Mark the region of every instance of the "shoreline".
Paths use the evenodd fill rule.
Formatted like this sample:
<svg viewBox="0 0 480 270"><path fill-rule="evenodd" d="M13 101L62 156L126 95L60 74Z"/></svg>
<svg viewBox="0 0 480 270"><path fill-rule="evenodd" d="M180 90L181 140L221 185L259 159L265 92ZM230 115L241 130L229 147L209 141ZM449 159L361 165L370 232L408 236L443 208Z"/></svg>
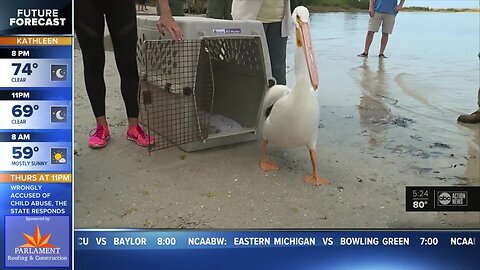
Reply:
<svg viewBox="0 0 480 270"><path fill-rule="evenodd" d="M401 12L437 12L460 13L469 13L473 12L480 13L480 8L439 8L421 7L413 6L411 7L404 7ZM369 9L364 9L352 7L346 7L324 6L307 6L311 13L317 13L340 12L356 12L367 13ZM141 12L137 11L137 15L156 15L156 7L147 5L149 9L146 11ZM192 16L205 15L204 13L198 14L189 14L185 13L186 16Z"/></svg>
<svg viewBox="0 0 480 270"><path fill-rule="evenodd" d="M444 12L453 13L476 12L480 12L480 9L470 8L440 8L418 7L404 7L401 12ZM312 13L316 13L339 12L359 12L366 13L369 11L365 9L355 8L346 8L330 6L308 6L308 8Z"/></svg>

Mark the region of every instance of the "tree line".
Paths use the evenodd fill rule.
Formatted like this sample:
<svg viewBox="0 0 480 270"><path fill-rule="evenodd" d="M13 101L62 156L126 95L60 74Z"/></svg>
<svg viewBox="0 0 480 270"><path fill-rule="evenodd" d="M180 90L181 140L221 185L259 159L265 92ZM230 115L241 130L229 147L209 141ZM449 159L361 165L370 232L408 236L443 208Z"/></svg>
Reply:
<svg viewBox="0 0 480 270"><path fill-rule="evenodd" d="M352 8L364 9L368 9L369 0L291 0L291 5L292 11L295 6L301 5L309 7L331 7L347 9ZM169 0L170 2L181 1L185 5L185 9L193 13L205 13L206 4L208 0ZM147 0L147 3L155 7L155 0Z"/></svg>
<svg viewBox="0 0 480 270"><path fill-rule="evenodd" d="M369 1L370 0L291 0L291 3L293 7L299 5L317 7L332 7L345 8L345 9L349 8L368 9Z"/></svg>

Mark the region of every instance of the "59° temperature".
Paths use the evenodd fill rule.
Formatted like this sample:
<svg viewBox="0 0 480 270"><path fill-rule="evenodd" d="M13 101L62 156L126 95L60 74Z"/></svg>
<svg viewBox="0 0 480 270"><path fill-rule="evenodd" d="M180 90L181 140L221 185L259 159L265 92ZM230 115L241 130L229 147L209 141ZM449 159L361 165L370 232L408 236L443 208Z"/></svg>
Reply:
<svg viewBox="0 0 480 270"><path fill-rule="evenodd" d="M39 151L39 147L35 147L13 147L12 150L12 158L15 159L19 159L23 158L25 159L29 159L33 157L34 153Z"/></svg>

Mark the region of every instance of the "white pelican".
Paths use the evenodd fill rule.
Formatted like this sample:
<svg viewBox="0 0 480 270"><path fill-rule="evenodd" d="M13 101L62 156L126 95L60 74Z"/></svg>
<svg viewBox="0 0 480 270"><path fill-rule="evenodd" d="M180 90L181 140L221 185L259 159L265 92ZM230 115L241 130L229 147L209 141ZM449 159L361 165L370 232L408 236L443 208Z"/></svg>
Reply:
<svg viewBox="0 0 480 270"><path fill-rule="evenodd" d="M296 30L295 73L296 78L295 85L291 91L287 86L280 85L276 85L270 88L266 95L263 106L266 117L263 134L263 140L261 148L261 152L260 167L265 171L275 170L279 168L274 162L267 160L266 149L269 141L281 147L286 148L299 147L304 146L308 147L313 168L313 174L304 176L304 181L314 185L329 184L328 180L319 176L317 172L317 156L315 150L316 146L319 116L319 106L316 97L315 92L318 86L318 73L313 52L309 27L309 13L308 9L302 6L297 6L293 12L292 17Z"/></svg>

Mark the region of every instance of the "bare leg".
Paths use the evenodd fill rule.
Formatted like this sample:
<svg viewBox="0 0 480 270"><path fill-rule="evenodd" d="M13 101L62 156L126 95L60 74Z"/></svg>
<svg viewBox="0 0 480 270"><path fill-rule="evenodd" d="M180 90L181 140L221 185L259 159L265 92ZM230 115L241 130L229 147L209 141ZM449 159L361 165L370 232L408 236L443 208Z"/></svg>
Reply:
<svg viewBox="0 0 480 270"><path fill-rule="evenodd" d="M374 32L372 31L368 31L366 36L364 52L366 54L368 54L369 50L370 47L373 40L374 34Z"/></svg>
<svg viewBox="0 0 480 270"><path fill-rule="evenodd" d="M310 184L312 184L316 186L321 185L326 185L330 184L330 181L322 177L318 176L317 167L317 158L316 151L311 149L309 149L313 170L313 171L312 175L305 175L304 180L306 182Z"/></svg>
<svg viewBox="0 0 480 270"><path fill-rule="evenodd" d="M261 169L265 171L278 170L279 168L279 166L275 163L267 160L266 157L267 156L266 153L268 142L268 140L263 140L262 143L261 150L261 154L260 165Z"/></svg>
<svg viewBox="0 0 480 270"><path fill-rule="evenodd" d="M129 117L128 120L128 125L129 127L136 126L138 123L138 118Z"/></svg>
<svg viewBox="0 0 480 270"><path fill-rule="evenodd" d="M96 117L97 126L98 125L106 125L104 126L108 125L106 120L106 116L99 116L101 117Z"/></svg>
<svg viewBox="0 0 480 270"><path fill-rule="evenodd" d="M386 46L388 42L389 34L384 33L382 34L381 43L380 51L379 55L384 54L385 48L386 50Z"/></svg>

